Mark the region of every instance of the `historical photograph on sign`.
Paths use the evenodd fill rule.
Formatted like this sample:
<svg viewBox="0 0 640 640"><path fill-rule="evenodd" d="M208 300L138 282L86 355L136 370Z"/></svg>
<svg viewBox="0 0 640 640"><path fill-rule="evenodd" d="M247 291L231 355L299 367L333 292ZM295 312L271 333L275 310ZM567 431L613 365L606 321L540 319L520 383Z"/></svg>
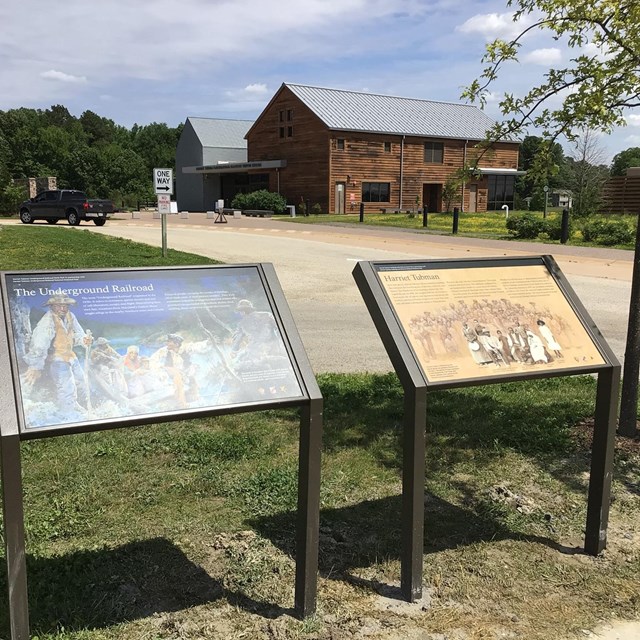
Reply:
<svg viewBox="0 0 640 640"><path fill-rule="evenodd" d="M257 267L245 267L136 271L5 275L14 345L20 379L20 393L26 430L55 426L205 408L219 408L239 404L262 403L302 397L300 386Z"/></svg>
<svg viewBox="0 0 640 640"><path fill-rule="evenodd" d="M399 321L428 380L439 382L547 371L557 369L592 368L606 362L558 285L544 265L521 265L454 268L429 268L429 264L376 264L377 275Z"/></svg>

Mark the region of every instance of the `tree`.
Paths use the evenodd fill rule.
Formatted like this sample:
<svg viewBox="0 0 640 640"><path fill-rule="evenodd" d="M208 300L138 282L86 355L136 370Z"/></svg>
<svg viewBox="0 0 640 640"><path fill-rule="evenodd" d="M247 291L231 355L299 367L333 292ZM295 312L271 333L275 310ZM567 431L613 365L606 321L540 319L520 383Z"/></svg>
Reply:
<svg viewBox="0 0 640 640"><path fill-rule="evenodd" d="M544 171L531 171L534 165L535 160L545 144L544 139L538 136L526 136L523 140L519 150L519 169L528 172L516 180L516 191L521 202L524 198L532 198L531 206L535 209L543 209L545 198L543 187L547 186L551 189L564 186L566 162L562 146L558 143L554 143L550 146L547 165Z"/></svg>
<svg viewBox="0 0 640 640"><path fill-rule="evenodd" d="M601 203L602 189L609 176L609 171L604 163L605 157L605 152L596 135L592 131L586 130L574 142L568 165L567 186L573 193L573 214L577 217L583 217L597 212Z"/></svg>
<svg viewBox="0 0 640 640"><path fill-rule="evenodd" d="M547 166L551 147L562 134L574 142L582 130L611 132L614 127L626 125L624 114L628 109L640 106L640 2L636 0L508 0L507 5L515 8L514 21L532 20L531 24L524 23L521 32L510 41L498 39L488 44L483 61L486 65L479 79L474 80L463 92L463 97L484 105L489 95L489 87L497 80L502 67L509 62L515 62L524 37L533 31L544 31L576 53L567 66L549 69L543 81L523 96L505 93L498 104L505 118L488 132L487 140L491 142L525 131L532 126L541 131L545 143L531 170L537 172ZM637 433L638 379L640 372L640 227L639 223L634 262L619 428L620 433L632 436Z"/></svg>
<svg viewBox="0 0 640 640"><path fill-rule="evenodd" d="M640 167L640 148L636 147L632 147L619 153L614 156L611 167L611 176L621 176L626 175L626 170L630 167Z"/></svg>
<svg viewBox="0 0 640 640"><path fill-rule="evenodd" d="M453 175L448 178L444 184L442 192L442 197L446 213L451 211L452 205L456 198L460 199L462 180L458 175Z"/></svg>

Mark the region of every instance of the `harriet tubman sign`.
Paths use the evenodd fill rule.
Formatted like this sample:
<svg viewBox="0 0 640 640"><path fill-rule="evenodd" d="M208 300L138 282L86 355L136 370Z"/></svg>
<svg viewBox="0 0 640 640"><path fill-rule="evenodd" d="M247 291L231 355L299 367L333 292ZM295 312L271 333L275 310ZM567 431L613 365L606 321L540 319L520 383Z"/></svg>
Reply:
<svg viewBox="0 0 640 640"><path fill-rule="evenodd" d="M258 266L62 273L4 274L3 284L10 323L14 365L19 374L18 393L22 410L21 427L25 433L62 426L97 423L123 418L286 401L304 396Z"/></svg>
<svg viewBox="0 0 640 640"><path fill-rule="evenodd" d="M482 266L471 266L463 261L423 263L375 263L374 268L383 290L397 318L428 381L442 383L507 376L532 374L573 369L593 369L606 363L590 334L541 258L538 264L523 264L494 261Z"/></svg>

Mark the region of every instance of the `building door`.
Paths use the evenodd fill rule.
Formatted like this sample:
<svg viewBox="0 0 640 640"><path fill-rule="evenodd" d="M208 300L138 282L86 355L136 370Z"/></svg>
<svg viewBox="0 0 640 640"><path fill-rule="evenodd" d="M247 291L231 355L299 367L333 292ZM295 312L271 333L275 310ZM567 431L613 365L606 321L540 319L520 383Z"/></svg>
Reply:
<svg viewBox="0 0 640 640"><path fill-rule="evenodd" d="M335 185L335 214L345 214L345 197L346 191L344 182L337 182Z"/></svg>
<svg viewBox="0 0 640 640"><path fill-rule="evenodd" d="M423 184L423 196L422 200L427 209L428 212L441 212L442 208L442 184Z"/></svg>
<svg viewBox="0 0 640 640"><path fill-rule="evenodd" d="M468 212L472 213L477 212L477 185L473 184L468 186L468 198L469 196Z"/></svg>

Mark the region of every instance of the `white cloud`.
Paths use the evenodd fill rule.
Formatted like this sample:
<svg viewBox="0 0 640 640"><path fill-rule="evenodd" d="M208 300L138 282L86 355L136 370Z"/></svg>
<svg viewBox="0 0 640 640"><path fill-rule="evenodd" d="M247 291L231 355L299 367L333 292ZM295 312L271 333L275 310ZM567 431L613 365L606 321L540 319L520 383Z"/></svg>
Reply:
<svg viewBox="0 0 640 640"><path fill-rule="evenodd" d="M640 126L640 114L631 114L627 116L626 115L627 124L631 126Z"/></svg>
<svg viewBox="0 0 640 640"><path fill-rule="evenodd" d="M634 134L627 136L624 138L625 142L629 143L631 145L636 146L640 145L640 135Z"/></svg>
<svg viewBox="0 0 640 640"><path fill-rule="evenodd" d="M560 62L562 58L562 51L558 48L542 48L531 51L522 57L522 61L528 63L549 66Z"/></svg>
<svg viewBox="0 0 640 640"><path fill-rule="evenodd" d="M77 76L68 74L57 70L52 69L41 73L40 76L45 79L50 80L66 83L86 83L87 81L86 76Z"/></svg>
<svg viewBox="0 0 640 640"><path fill-rule="evenodd" d="M467 34L480 34L488 40L493 40L497 38L510 39L518 35L526 25L528 21L520 20L514 23L513 14L509 13L497 14L499 13L489 13L487 14L477 14L467 20L463 24L456 26L456 31Z"/></svg>
<svg viewBox="0 0 640 640"><path fill-rule="evenodd" d="M263 83L256 83L254 84L250 84L245 87L244 91L250 94L260 94L264 95L268 93L267 85Z"/></svg>

